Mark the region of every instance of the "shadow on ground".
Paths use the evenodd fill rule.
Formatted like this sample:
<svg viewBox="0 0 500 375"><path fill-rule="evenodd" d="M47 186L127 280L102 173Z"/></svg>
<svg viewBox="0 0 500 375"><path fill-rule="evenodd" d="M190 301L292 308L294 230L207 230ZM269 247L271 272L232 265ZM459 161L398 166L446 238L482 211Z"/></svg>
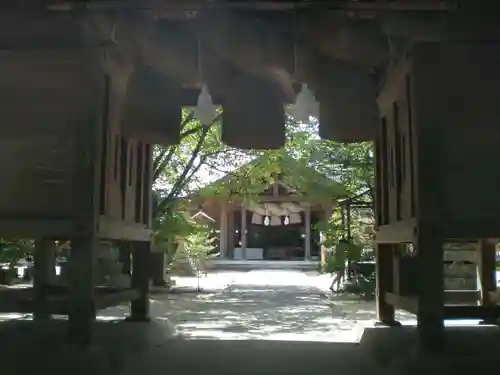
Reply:
<svg viewBox="0 0 500 375"><path fill-rule="evenodd" d="M356 296L350 298L346 298L341 295L332 295L330 298L330 302L334 315L342 316L356 324L371 324L377 321L376 305L375 301L365 301ZM413 314L403 310L396 310L396 319L404 323L416 323L416 316Z"/></svg>
<svg viewBox="0 0 500 375"><path fill-rule="evenodd" d="M66 336L67 321L57 321L38 323L27 321L11 321L0 324L0 343L2 347L0 358L3 367L11 374L49 373L53 375L66 374L91 374L95 375L108 374L188 374L193 375L210 373L244 375L267 374L323 374L327 368L334 368L336 374L359 374L367 372L373 375L378 366L362 354L359 346L355 344L258 340L187 340L180 337L173 337L164 325L157 321L148 324L140 323L126 323L122 321L97 323L95 345L87 350L80 350L67 345Z"/></svg>
<svg viewBox="0 0 500 375"><path fill-rule="evenodd" d="M357 300L329 300L323 292L309 286L291 285L247 285L235 284L230 289L219 293L160 294L153 296L151 303L151 315L157 319L167 320L176 327L178 333L187 338L238 340L250 340L254 339L304 341L357 342L362 332L362 328L373 324L376 319L375 303ZM128 313L128 306L123 306L106 310L103 315L122 317ZM397 317L404 321L411 320L414 315L402 312Z"/></svg>
<svg viewBox="0 0 500 375"><path fill-rule="evenodd" d="M191 301L183 299L173 301L183 312L180 316L172 312L167 314L180 332L188 336L217 338L260 339L293 336L310 335L314 333L324 333L332 328L331 324L335 325L327 299L320 292L312 293L310 288L295 286L268 287L264 286L237 286L225 293L206 296L200 296Z"/></svg>

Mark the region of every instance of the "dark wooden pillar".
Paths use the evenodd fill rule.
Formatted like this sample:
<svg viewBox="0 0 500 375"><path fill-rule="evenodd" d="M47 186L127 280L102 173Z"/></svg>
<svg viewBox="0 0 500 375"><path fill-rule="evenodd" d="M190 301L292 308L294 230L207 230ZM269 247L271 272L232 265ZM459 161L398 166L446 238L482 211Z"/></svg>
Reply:
<svg viewBox="0 0 500 375"><path fill-rule="evenodd" d="M484 323L496 323L497 319L495 312L495 308L496 304L490 299L490 292L496 292L497 288L496 283L496 259L495 242L490 240L479 240L479 255L478 269L480 285L481 299L481 305L484 309Z"/></svg>
<svg viewBox="0 0 500 375"><path fill-rule="evenodd" d="M418 347L421 352L436 353L444 350L444 299L443 240L438 230L431 224L422 223L418 226L418 230L415 234L414 245L416 249L419 274L418 283L418 304L417 323Z"/></svg>
<svg viewBox="0 0 500 375"><path fill-rule="evenodd" d="M122 273L126 275L131 275L131 254L130 247L128 246L124 246L123 244L119 244L119 253L120 261L122 264Z"/></svg>
<svg viewBox="0 0 500 375"><path fill-rule="evenodd" d="M34 257L34 283L33 283L35 295L34 318L37 319L45 319L49 318L46 305L46 290L48 285L50 285L54 278L55 274L55 250L56 246L53 240L47 238L37 239L35 244Z"/></svg>
<svg viewBox="0 0 500 375"><path fill-rule="evenodd" d="M157 251L151 253L151 264L150 268L153 285L158 286L166 286L165 277L166 269L165 265L166 261L166 256L165 252Z"/></svg>
<svg viewBox="0 0 500 375"><path fill-rule="evenodd" d="M151 242L134 242L132 252L132 287L139 291L139 297L131 302L131 314L127 321L140 322L149 321L149 299L151 248Z"/></svg>
<svg viewBox="0 0 500 375"><path fill-rule="evenodd" d="M94 254L98 246L98 242L95 236L90 235L71 239L71 248L69 260L69 292L70 296L69 313L69 335L70 341L80 345L87 345L91 343L93 336L93 327L95 320L94 297L94 290L93 279L94 281L93 262Z"/></svg>
<svg viewBox="0 0 500 375"><path fill-rule="evenodd" d="M377 291L376 296L377 314L377 318L380 324L391 326L398 325L398 323L395 319L395 310L393 306L386 301L386 293L393 292L394 268L394 244L376 244L376 285Z"/></svg>

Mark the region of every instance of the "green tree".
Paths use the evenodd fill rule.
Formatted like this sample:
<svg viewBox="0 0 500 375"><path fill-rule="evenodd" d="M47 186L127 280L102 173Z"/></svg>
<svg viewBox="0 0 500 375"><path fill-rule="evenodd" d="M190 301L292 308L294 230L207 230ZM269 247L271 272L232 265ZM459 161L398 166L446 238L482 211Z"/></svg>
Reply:
<svg viewBox="0 0 500 375"><path fill-rule="evenodd" d="M220 142L220 133L221 127L219 114L211 124L203 125L195 119L193 111L184 109L181 127L181 140L179 144L168 146L157 146L153 153L153 242L155 251L164 253L167 258L166 262L158 261L153 264L152 274L164 276L164 263L170 264L174 259L178 241L184 238L191 232L196 232L196 226L178 205L179 198L187 195L201 186L207 177L214 178L215 174L233 169L246 160L246 153L230 147ZM155 276L156 284L162 283L159 276Z"/></svg>
<svg viewBox="0 0 500 375"><path fill-rule="evenodd" d="M275 179L277 173L286 171L287 184L297 188L303 194L313 200L322 201L345 195L346 199L368 189L372 200L373 178L371 144L341 144L320 140L317 135L317 122L313 121L309 124L300 124L289 117L287 121L287 143L281 150L262 150L244 151L229 147L220 142L221 123L219 117L210 125L204 126L194 119L193 112L184 110L180 145L156 147L154 155L154 196L153 221L155 237L155 248L165 250L170 237L182 236L182 232L193 230L186 221L187 217L174 217L176 211L183 208L178 206L179 198L188 195L201 187L208 177L213 179L226 175L237 178L221 179L202 190L203 197L217 196L223 199L236 194L252 200ZM336 220L328 220L323 224L333 226L329 231L332 241L338 241L342 237L340 227ZM175 246L169 251L175 251Z"/></svg>
<svg viewBox="0 0 500 375"><path fill-rule="evenodd" d="M10 240L4 239L0 239L0 263L8 263L11 268L28 253L32 252L34 247L34 241L25 239L14 239Z"/></svg>
<svg viewBox="0 0 500 375"><path fill-rule="evenodd" d="M197 279L197 291L201 291L200 286L200 280L201 272L205 267L205 262L209 254L215 248L214 243L215 239L208 230L207 228L201 227L189 234L185 239L184 248L185 253L193 269L195 270Z"/></svg>

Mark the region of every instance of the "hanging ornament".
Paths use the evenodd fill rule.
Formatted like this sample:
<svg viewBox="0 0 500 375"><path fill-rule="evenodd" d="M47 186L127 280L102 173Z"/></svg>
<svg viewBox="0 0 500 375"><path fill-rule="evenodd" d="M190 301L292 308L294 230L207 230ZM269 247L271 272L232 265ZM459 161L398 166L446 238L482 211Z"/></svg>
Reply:
<svg viewBox="0 0 500 375"><path fill-rule="evenodd" d="M181 87L176 81L160 73L142 61L138 61L132 74L129 79L121 121L122 135L147 143L171 145L180 143L180 128L182 107L181 92Z"/></svg>
<svg viewBox="0 0 500 375"><path fill-rule="evenodd" d="M197 120L203 125L210 125L215 119L217 115L217 106L213 102L210 92L206 83L203 83L200 93L197 99L197 104L194 110L194 114ZM197 63L199 72L199 77L203 80L202 62L201 58L203 54L201 42L198 38L197 43L198 59Z"/></svg>
<svg viewBox="0 0 500 375"><path fill-rule="evenodd" d="M269 226L270 224L270 220L269 216L266 216L264 220L264 224L265 226Z"/></svg>
<svg viewBox="0 0 500 375"><path fill-rule="evenodd" d="M317 66L318 78L311 84L321 105L319 117L319 136L323 139L338 142L364 142L376 139L380 123L380 115L377 103L377 91L376 80L358 67L346 63L336 62L332 64L327 62Z"/></svg>
<svg viewBox="0 0 500 375"><path fill-rule="evenodd" d="M290 224L290 220L289 216L285 216L284 221L284 225L288 225Z"/></svg>
<svg viewBox="0 0 500 375"><path fill-rule="evenodd" d="M277 216L271 216L270 225L273 226L281 226L282 224L281 217Z"/></svg>
<svg viewBox="0 0 500 375"><path fill-rule="evenodd" d="M202 125L208 125L212 123L215 119L217 115L217 106L213 102L210 93L206 84L203 84L201 91L198 97L197 104L194 110L195 116Z"/></svg>
<svg viewBox="0 0 500 375"><path fill-rule="evenodd" d="M309 123L309 116L318 117L319 115L319 104L316 100L312 92L306 83L303 83L300 91L296 98L296 102L290 109L290 115L298 121L302 123Z"/></svg>
<svg viewBox="0 0 500 375"><path fill-rule="evenodd" d="M223 142L233 147L243 149L279 149L285 145L285 116L283 102L283 96L279 86L276 82L263 76L246 72L238 71L232 77L225 89L222 100L223 109L222 118L222 132L221 137Z"/></svg>
<svg viewBox="0 0 500 375"><path fill-rule="evenodd" d="M252 221L251 219L252 224L259 224L261 225L263 221L262 216L262 215L255 213L253 213L252 216Z"/></svg>

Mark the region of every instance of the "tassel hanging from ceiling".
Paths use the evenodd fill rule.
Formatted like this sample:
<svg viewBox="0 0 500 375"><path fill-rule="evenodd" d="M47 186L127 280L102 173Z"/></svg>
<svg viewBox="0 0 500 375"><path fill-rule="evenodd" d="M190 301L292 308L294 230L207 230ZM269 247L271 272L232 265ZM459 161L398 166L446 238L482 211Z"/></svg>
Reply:
<svg viewBox="0 0 500 375"><path fill-rule="evenodd" d="M139 61L130 77L128 83L121 126L123 135L131 137L147 143L170 145L180 143L181 103L180 87L174 81Z"/></svg>
<svg viewBox="0 0 500 375"><path fill-rule="evenodd" d="M256 213L253 213L252 216L252 221L251 219L252 224L256 224L261 225L263 224L263 216Z"/></svg>
<svg viewBox="0 0 500 375"><path fill-rule="evenodd" d="M282 221L280 216L271 216L270 223L271 226L280 226L282 225Z"/></svg>
<svg viewBox="0 0 500 375"><path fill-rule="evenodd" d="M300 224L302 222L300 213L290 213L289 218L289 224Z"/></svg>
<svg viewBox="0 0 500 375"><path fill-rule="evenodd" d="M313 94L306 83L303 83L300 91L296 98L295 104L291 105L289 110L289 114L297 121L303 123L309 123L309 117L312 116L317 118L319 114L319 104L316 100Z"/></svg>
<svg viewBox="0 0 500 375"><path fill-rule="evenodd" d="M279 149L285 144L285 117L281 91L276 83L261 76L248 73L237 72L232 77L225 90L222 100L223 107L222 122L222 140L230 146L243 149Z"/></svg>
<svg viewBox="0 0 500 375"><path fill-rule="evenodd" d="M379 123L379 112L377 102L377 94L375 82L368 74L357 68L342 62L323 63L317 71L317 78L312 85L316 99L320 102L319 117L319 135L323 139L339 142L360 142L374 140L377 134Z"/></svg>

